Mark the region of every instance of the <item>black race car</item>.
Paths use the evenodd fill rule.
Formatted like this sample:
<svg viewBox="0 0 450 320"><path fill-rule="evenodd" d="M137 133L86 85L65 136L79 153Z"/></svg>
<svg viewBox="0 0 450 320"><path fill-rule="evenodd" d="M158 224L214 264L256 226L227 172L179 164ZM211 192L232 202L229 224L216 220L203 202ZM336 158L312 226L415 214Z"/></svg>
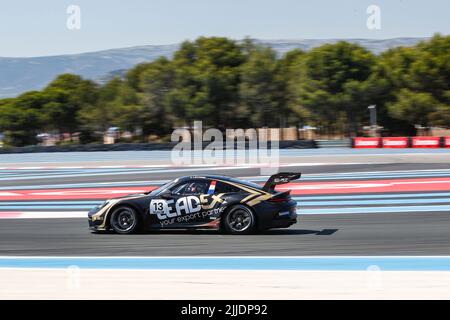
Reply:
<svg viewBox="0 0 450 320"><path fill-rule="evenodd" d="M120 234L128 234L140 231L159 229L215 229L234 234L247 234L257 230L261 231L272 228L283 228L288 227L297 222L296 203L290 196L290 191L280 192L275 191L275 186L300 178L301 173L279 173L270 177L263 186L250 182L223 176L193 176L178 178L150 192L108 200L88 213L89 227L94 232L112 230Z"/></svg>

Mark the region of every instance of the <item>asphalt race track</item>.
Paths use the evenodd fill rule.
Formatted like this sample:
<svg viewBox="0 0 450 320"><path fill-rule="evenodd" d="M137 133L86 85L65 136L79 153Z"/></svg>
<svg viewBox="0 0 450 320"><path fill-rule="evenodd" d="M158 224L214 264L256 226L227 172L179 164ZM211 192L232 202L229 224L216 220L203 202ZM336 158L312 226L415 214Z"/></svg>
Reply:
<svg viewBox="0 0 450 320"><path fill-rule="evenodd" d="M307 216L302 218L299 224L289 229L273 230L261 235L241 236L220 235L214 232L202 232L168 231L151 234L124 236L112 234L98 235L88 233L85 219L49 219L3 220L0 225L0 255L32 255L47 256L51 255L98 256L116 256L219 255L223 256L250 255L260 256L299 255L448 255L450 251L450 217L448 213L402 213L393 215L389 214L370 214L323 216Z"/></svg>
<svg viewBox="0 0 450 320"><path fill-rule="evenodd" d="M169 179L183 175L200 174L224 174L261 182L268 178L260 175L260 167L249 165L217 167L211 166L195 166L183 167L171 166L166 154L135 152L14 155L0 155L0 256L154 256L189 255L249 256L348 255L450 255L450 150L360 150L338 149L334 150L289 150L281 153L282 171L299 171L304 174L301 180L288 186L299 204L299 223L288 229L271 230L265 233L247 236L230 236L208 231L166 231L126 236L111 234L91 234L87 228L86 211L107 198L151 189Z"/></svg>

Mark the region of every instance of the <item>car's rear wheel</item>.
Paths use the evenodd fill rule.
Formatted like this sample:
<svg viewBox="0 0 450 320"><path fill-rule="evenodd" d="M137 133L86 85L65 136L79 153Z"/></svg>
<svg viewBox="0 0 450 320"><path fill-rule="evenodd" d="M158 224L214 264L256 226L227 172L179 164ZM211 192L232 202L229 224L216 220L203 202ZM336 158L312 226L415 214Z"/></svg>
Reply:
<svg viewBox="0 0 450 320"><path fill-rule="evenodd" d="M231 208L224 216L224 228L227 233L236 234L249 234L255 231L256 223L255 216L253 212L248 207L241 205L236 205Z"/></svg>
<svg viewBox="0 0 450 320"><path fill-rule="evenodd" d="M126 206L120 206L115 209L112 213L110 223L111 226L114 231L120 234L131 234L137 232L139 228L139 218L136 210L130 207Z"/></svg>

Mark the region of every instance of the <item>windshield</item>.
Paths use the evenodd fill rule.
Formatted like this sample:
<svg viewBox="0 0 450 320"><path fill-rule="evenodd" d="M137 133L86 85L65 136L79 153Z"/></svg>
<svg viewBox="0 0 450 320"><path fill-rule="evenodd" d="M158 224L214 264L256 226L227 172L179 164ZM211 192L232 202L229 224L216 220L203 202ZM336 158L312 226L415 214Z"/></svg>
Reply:
<svg viewBox="0 0 450 320"><path fill-rule="evenodd" d="M179 179L175 179L175 180L170 181L164 184L158 188L154 190L147 194L154 196L158 195L162 193L166 190L170 188L179 181Z"/></svg>

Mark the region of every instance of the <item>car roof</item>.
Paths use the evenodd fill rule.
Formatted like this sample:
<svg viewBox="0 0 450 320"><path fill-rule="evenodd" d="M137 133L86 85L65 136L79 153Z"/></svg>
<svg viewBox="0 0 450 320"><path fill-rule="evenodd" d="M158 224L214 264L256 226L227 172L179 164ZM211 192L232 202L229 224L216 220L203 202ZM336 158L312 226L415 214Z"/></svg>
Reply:
<svg viewBox="0 0 450 320"><path fill-rule="evenodd" d="M262 189L262 186L259 185L255 183L248 181L227 176L219 175L193 175L191 176L185 176L180 178L180 180L199 179L205 179L214 180L214 179L232 182L237 183L248 186L254 188Z"/></svg>

